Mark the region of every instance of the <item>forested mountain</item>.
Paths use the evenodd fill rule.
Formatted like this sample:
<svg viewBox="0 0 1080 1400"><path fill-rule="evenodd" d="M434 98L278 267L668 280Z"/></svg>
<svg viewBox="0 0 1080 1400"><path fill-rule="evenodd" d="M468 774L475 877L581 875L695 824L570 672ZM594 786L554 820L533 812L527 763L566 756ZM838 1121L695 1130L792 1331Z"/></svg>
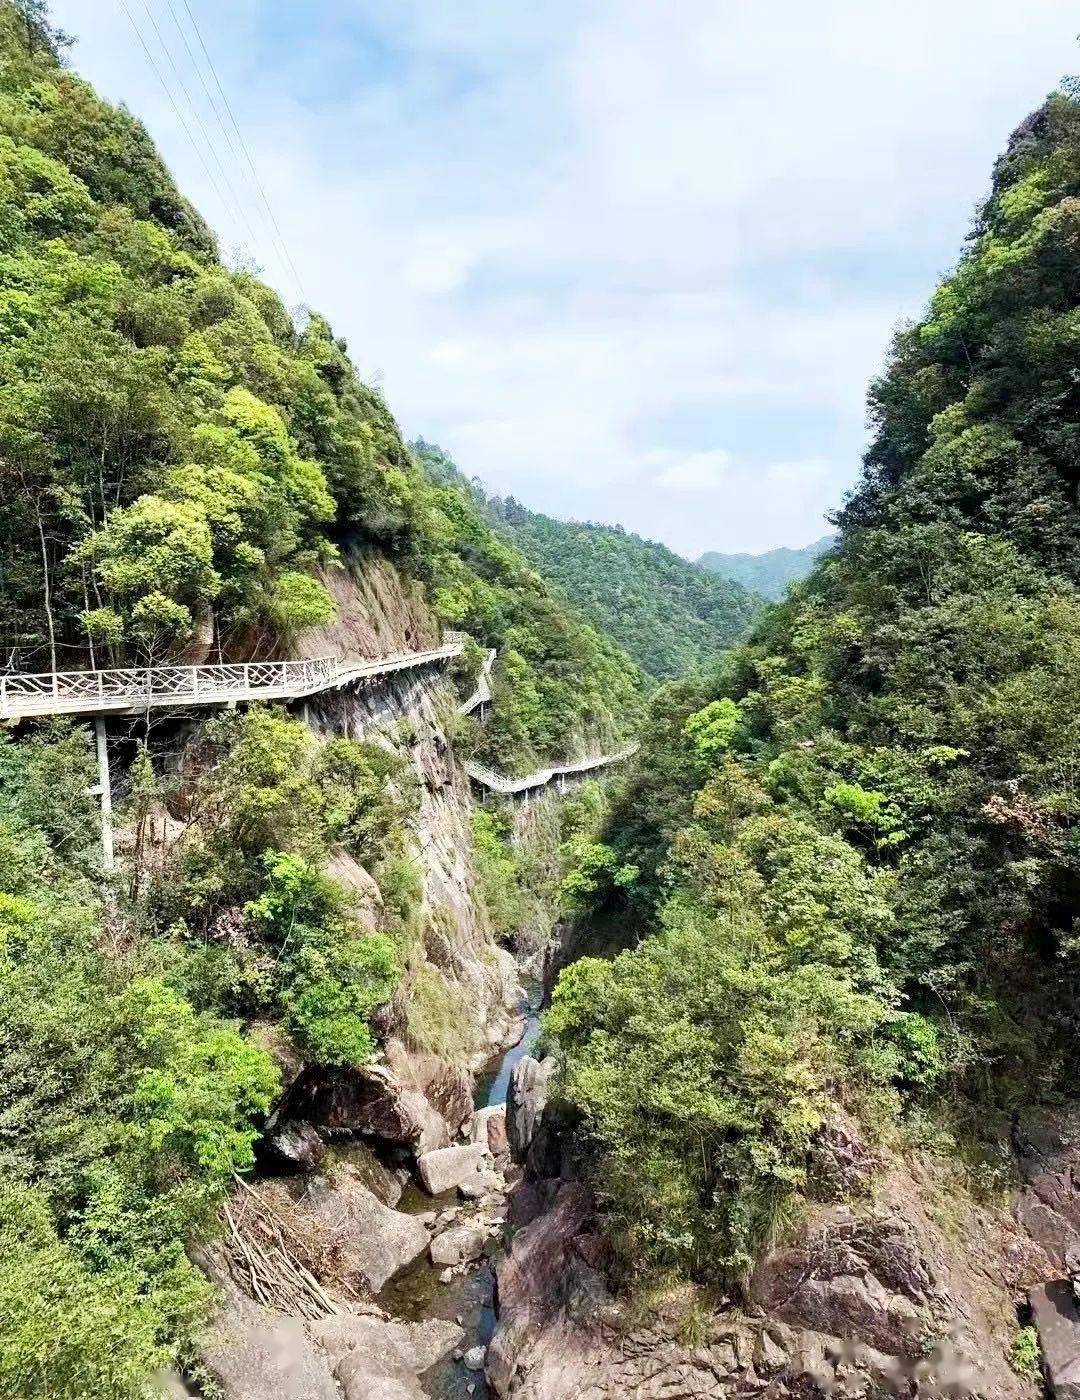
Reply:
<svg viewBox="0 0 1080 1400"><path fill-rule="evenodd" d="M736 581L756 594L774 600L781 599L788 584L803 578L810 572L818 558L834 544L836 536L829 534L800 549L781 547L758 554L738 553L728 554L712 551L703 554L697 562L700 567L723 578Z"/></svg>
<svg viewBox="0 0 1080 1400"><path fill-rule="evenodd" d="M585 959L562 973L547 1025L564 1056L563 1093L581 1116L613 1241L629 1263L736 1287L783 1223L836 1188L809 1171L813 1146L828 1128L852 1114L866 1140L952 1143L975 1176L999 1172L1011 1112L1040 1099L1075 1095L1080 1056L1076 909L1080 906L1080 715L1075 696L1080 667L1080 398L1076 374L1080 287L1080 94L1072 87L1057 93L1013 134L959 263L934 294L924 318L898 331L887 368L868 394L873 435L859 483L841 515L838 546L729 658L719 679L681 681L656 696L639 766L611 832L611 868L637 873L609 890L608 901L645 936L613 961Z"/></svg>
<svg viewBox="0 0 1080 1400"><path fill-rule="evenodd" d="M157 1368L185 1358L212 1296L187 1254L189 1240L209 1230L237 1174L251 1169L261 1128L282 1087L277 1063L247 1030L256 1024L310 1067L354 1066L370 1059L388 1024L434 1054L469 1046L475 1017L498 995L506 957L461 889L471 872L466 785L447 768L445 727L465 743L450 694L407 714L382 745L320 734L278 709L255 707L172 728L171 750L154 752L164 720L116 738L123 872L103 880L93 757L84 727L46 722L0 738L0 1393L13 1397L143 1397ZM642 677L632 661L570 608L490 522L467 490L434 481L414 463L381 396L358 380L343 343L318 313L295 318L252 273L221 265L212 233L178 191L138 119L103 102L64 65L40 0L0 1L0 633L6 670L41 671L197 657L230 660L294 654L306 628L334 620L330 584L371 573L406 598L432 634L444 622L499 650L493 713L471 744L502 768L522 768L612 742L634 719ZM326 873L331 856L353 876L343 882ZM418 722L426 723L426 749L414 755Z"/></svg>
<svg viewBox="0 0 1080 1400"><path fill-rule="evenodd" d="M663 546L615 526L563 521L529 510L513 499L487 495L478 484L468 482L444 452L421 440L412 447L435 479L469 485L499 531L599 629L614 640L654 679L671 679L714 664L719 653L741 638L760 609L760 599L739 584L711 576Z"/></svg>
<svg viewBox="0 0 1080 1400"><path fill-rule="evenodd" d="M223 268L208 230L177 191L138 121L103 104L40 43L31 53L10 4L4 6L0 87L0 189L3 199L0 323L0 541L0 643L17 669L41 670L173 655L198 642L229 659L288 647L298 630L332 616L330 597L311 569L334 564L351 544L377 548L424 582L441 619L500 649L506 669L519 668L526 685L499 688L489 742L526 766L590 735L609 735L632 706L638 676L617 649L566 609L515 550L493 532L467 491L433 483L413 462L380 395L358 381L343 344L316 313L296 325L275 294L248 273Z"/></svg>

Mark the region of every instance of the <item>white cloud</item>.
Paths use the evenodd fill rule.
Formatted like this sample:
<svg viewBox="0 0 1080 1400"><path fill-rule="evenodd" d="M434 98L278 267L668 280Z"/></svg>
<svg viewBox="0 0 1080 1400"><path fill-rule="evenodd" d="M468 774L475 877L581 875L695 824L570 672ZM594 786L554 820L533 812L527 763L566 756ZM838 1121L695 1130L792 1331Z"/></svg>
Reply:
<svg viewBox="0 0 1080 1400"><path fill-rule="evenodd" d="M731 459L729 453L723 449L714 449L708 451L693 453L672 460L653 478L657 490L692 496L716 489L725 481ZM663 453L663 458L671 457L670 453Z"/></svg>
<svg viewBox="0 0 1080 1400"><path fill-rule="evenodd" d="M366 374L377 372L403 426L454 451L465 471L544 510L618 520L688 552L805 543L856 474L866 380L880 366L892 324L920 308L936 275L951 263L1007 133L1075 61L1073 0L910 0L903 6L866 5L865 0L777 0L767 7L700 0L549 0L543 5L506 5L503 0L317 0L300 7L264 6L248 0L192 0L312 303L325 310ZM252 243L241 223L218 205L118 8L92 0L53 0L57 22L85 37L74 58L87 77L143 115L188 190L231 243ZM260 223L253 251L290 301L297 296ZM164 34L175 38L165 0L149 0Z"/></svg>

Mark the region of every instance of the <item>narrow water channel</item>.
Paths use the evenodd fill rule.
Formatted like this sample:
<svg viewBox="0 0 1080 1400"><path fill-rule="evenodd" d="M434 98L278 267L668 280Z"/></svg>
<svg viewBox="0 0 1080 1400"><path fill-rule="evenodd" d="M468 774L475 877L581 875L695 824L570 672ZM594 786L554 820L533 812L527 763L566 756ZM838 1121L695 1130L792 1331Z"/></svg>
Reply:
<svg viewBox="0 0 1080 1400"><path fill-rule="evenodd" d="M465 1332L462 1353L476 1346L486 1347L494 1331L494 1275L495 1251L490 1257L446 1285L440 1282L441 1269L432 1265L426 1256L388 1285L377 1300L391 1314L410 1322L430 1318L457 1321ZM477 1078L474 1091L475 1108L505 1104L513 1067L534 1049L539 1035L542 986L538 983L527 985L521 1010L525 1018L525 1030L519 1042L496 1058ZM425 1389L434 1400L487 1400L490 1394L483 1371L471 1371L451 1356L440 1362L422 1377ZM396 1209L416 1214L459 1204L456 1193L433 1199L412 1185L405 1192Z"/></svg>

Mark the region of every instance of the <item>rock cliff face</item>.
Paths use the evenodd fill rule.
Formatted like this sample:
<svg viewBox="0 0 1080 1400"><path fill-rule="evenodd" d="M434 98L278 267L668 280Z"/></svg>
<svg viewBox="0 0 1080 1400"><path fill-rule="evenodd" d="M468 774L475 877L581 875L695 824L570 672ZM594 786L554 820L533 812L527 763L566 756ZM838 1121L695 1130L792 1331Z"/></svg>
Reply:
<svg viewBox="0 0 1080 1400"><path fill-rule="evenodd" d="M471 793L451 743L458 699L444 664L313 697L302 708L307 725L324 738L341 735L384 747L408 761L416 777L420 805L404 841L420 900L411 900L402 945L403 981L392 1005L377 1013L381 1053L372 1065L332 1068L300 1064L286 1038L268 1028L267 1045L283 1065L284 1090L260 1150L261 1180L234 1193L227 1245L204 1261L222 1291L222 1307L204 1348L203 1363L229 1400L343 1395L401 1400L424 1393L417 1376L454 1348L461 1329L440 1321L413 1325L391 1319L378 1305L391 1278L435 1254L450 1225L471 1228L481 1251L503 1217L496 1212L506 1185L494 1166L503 1139L470 1146L460 1145L473 1120L473 1072L520 1036L522 990L516 962L498 943L474 891ZM438 642L438 631L418 589L377 558L358 558L324 576L339 610L338 622L305 638L305 654L358 658L422 649ZM410 1176L433 1195L451 1185L467 1198L466 1183L429 1179L435 1164L468 1155L482 1197L476 1205L409 1214L396 1208ZM327 872L354 893L359 917L375 929L388 920L378 883L352 856L338 850ZM338 1315L312 1317L308 1309L314 1294L316 1312L333 1305Z"/></svg>
<svg viewBox="0 0 1080 1400"><path fill-rule="evenodd" d="M1028 1217L1049 1207L1059 1222L1046 1230L1057 1249L1069 1229L1064 1216L1078 1214L1069 1177L1076 1165L1075 1133L1044 1127L1028 1159L1039 1164L1013 1211L985 1208L965 1197L944 1200L931 1175L898 1159L864 1165L864 1180L854 1173L846 1202L816 1209L786 1241L765 1255L754 1272L744 1304L693 1315L686 1293L673 1292L644 1317L610 1288L590 1190L579 1180L551 1179L525 1183L511 1201L509 1218L516 1231L498 1271L498 1325L487 1358L494 1393L517 1400L611 1400L617 1397L783 1397L947 1395L982 1400L1016 1400L1042 1393L1034 1381L1014 1375L1007 1356L1016 1330L1016 1309L1034 1282L1052 1277L1061 1266L1024 1225ZM831 1144L850 1166L854 1155Z"/></svg>
<svg viewBox="0 0 1080 1400"><path fill-rule="evenodd" d="M497 945L475 894L475 875L471 861L471 803L468 780L451 744L457 701L444 667L435 666L420 672L407 671L374 684L316 696L307 707L308 721L316 731L378 743L408 759L416 773L422 802L408 842L425 900L420 913L424 964L413 978L435 994L454 1023L457 1060L475 1069L513 1037L522 991L513 956ZM302 651L309 656L334 655L347 660L421 649L438 643L438 630L417 586L377 556L354 556L324 576L338 609L338 622L305 634ZM437 1100L449 1090L418 1041L415 1016L410 1026L410 986L405 987L392 1028L401 1033L388 1058L408 1086ZM356 889L370 884L363 871L342 854L330 872ZM414 1041L408 1053L401 1043Z"/></svg>

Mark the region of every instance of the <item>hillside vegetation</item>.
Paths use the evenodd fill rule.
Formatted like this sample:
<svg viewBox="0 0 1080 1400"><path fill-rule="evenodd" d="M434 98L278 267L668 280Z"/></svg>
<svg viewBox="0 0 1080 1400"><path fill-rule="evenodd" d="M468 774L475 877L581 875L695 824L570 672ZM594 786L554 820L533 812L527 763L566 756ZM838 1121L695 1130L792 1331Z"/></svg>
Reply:
<svg viewBox="0 0 1080 1400"><path fill-rule="evenodd" d="M437 616L501 650L507 683L497 687L494 721L486 737L491 758L513 767L609 739L633 708L638 675L622 654L574 614L491 527L469 493L417 470L380 395L358 380L344 346L318 314L294 321L275 294L248 271L222 267L209 231L178 192L137 120L100 102L86 85L60 66L7 0L0 9L0 478L0 643L19 670L172 657L193 644L227 658L288 651L298 631L332 616L331 597L310 571L355 544L378 549L425 583Z"/></svg>
<svg viewBox="0 0 1080 1400"><path fill-rule="evenodd" d="M737 1286L757 1254L820 1184L808 1174L813 1145L826 1124L852 1113L868 1134L960 1145L978 1177L994 1180L1000 1131L1018 1105L1077 1090L1080 969L1075 915L1080 903L1080 715L1074 698L1080 667L1080 401L1076 373L1080 310L1080 99L1072 87L1055 95L1014 134L958 266L936 289L925 317L897 333L886 372L869 389L873 434L860 481L842 513L838 546L785 603L773 607L715 680L679 682L656 697L639 766L609 834L618 867L638 869L628 895L609 883L604 901L645 936L611 962L587 958L562 974L547 1023L564 1056L563 1091L581 1116L612 1233L627 1263Z"/></svg>
<svg viewBox="0 0 1080 1400"><path fill-rule="evenodd" d="M759 599L738 584L712 576L661 545L615 526L563 521L527 509L513 498L488 495L477 481L470 482L442 449L421 439L412 445L415 455L435 481L455 483L471 493L497 529L549 581L604 634L611 637L654 680L672 679L715 664L718 654L741 639L762 605Z"/></svg>
<svg viewBox="0 0 1080 1400"><path fill-rule="evenodd" d="M829 534L799 549L781 547L758 554L707 552L696 562L702 569L726 579L735 581L754 593L769 599L777 600L782 597L788 585L805 577L812 569L818 558L832 547L837 536Z"/></svg>
<svg viewBox="0 0 1080 1400"><path fill-rule="evenodd" d="M0 1L0 633L8 669L41 670L208 655L213 659L289 654L305 627L330 621L334 606L314 567L379 554L423 584L435 618L501 650L489 725L458 737L507 769L609 743L633 719L642 676L624 654L573 611L490 525L467 490L435 482L415 465L380 395L358 381L343 344L320 315L293 317L251 272L222 266L210 231L178 191L137 119L105 104L62 64L41 3ZM377 1047L373 1013L388 1004L423 933L420 876L407 848L420 797L412 764L381 746L316 735L280 710L255 707L205 719L162 763L163 735L132 726L114 754L125 869L103 886L92 751L85 728L43 722L0 740L0 1394L20 1398L136 1400L157 1368L190 1355L211 1291L186 1254L189 1241L210 1229L235 1175L251 1168L261 1126L280 1089L277 1065L244 1031L255 1023L289 1039L309 1065L361 1064ZM362 916L355 891L324 873L330 855L373 871L380 891L378 926Z"/></svg>

